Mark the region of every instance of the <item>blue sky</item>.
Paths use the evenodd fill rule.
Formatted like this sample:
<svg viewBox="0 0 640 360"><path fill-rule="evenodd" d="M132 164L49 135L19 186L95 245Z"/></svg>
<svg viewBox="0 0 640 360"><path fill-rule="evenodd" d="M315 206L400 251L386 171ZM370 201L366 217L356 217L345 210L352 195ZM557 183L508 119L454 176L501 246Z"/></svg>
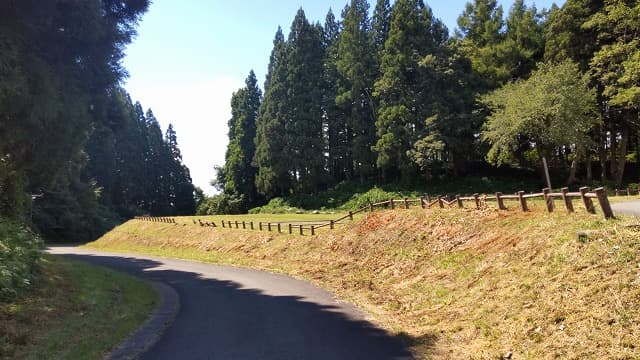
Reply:
<svg viewBox="0 0 640 360"><path fill-rule="evenodd" d="M124 64L131 76L124 85L134 99L140 101L145 108L151 108L163 127L174 124L185 164L190 168L194 183L211 195L213 190L208 183L214 176L213 165L223 165L227 141L227 122L230 116L230 99L233 92L242 86L249 71L253 68L262 86L276 29L280 24L286 34L297 10L302 6L309 20L323 22L330 7L338 18L347 0L320 1L316 0L237 1L205 0L155 0L139 26L139 35L127 49ZM437 18L442 19L452 34L456 24L456 20L466 4L466 0L427 1ZM539 8L549 8L554 0L539 0L534 3ZM513 0L499 0L506 13ZM565 0L557 0L556 4L561 5ZM370 0L371 6L375 7L375 0ZM535 2L525 1L529 6Z"/></svg>

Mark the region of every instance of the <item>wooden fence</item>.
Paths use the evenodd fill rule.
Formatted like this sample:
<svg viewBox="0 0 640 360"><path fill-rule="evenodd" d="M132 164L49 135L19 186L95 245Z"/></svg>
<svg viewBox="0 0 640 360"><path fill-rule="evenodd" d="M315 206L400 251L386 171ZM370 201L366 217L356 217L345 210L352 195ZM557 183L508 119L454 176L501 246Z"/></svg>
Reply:
<svg viewBox="0 0 640 360"><path fill-rule="evenodd" d="M492 195L486 195L474 194L470 196L463 196L457 195L452 199L442 196L432 197L428 196L415 199L390 199L382 202L372 203L365 207L354 211L349 211L346 215L334 220L303 221L287 222L259 222L234 220L206 221L199 219L192 219L193 224L203 227L219 227L229 229L236 229L285 232L289 234L315 235L316 231L323 228L333 229L337 226L353 219L355 215L365 212L374 212L376 208L385 208L393 210L400 208L408 209L412 206L419 206L424 209L433 208L449 208L453 207L462 208L469 204L471 208L480 209L488 208L488 203L495 202L498 209L507 210L507 202L514 202L518 208L525 212L529 211L529 200L538 199L544 200L545 208L549 213L557 209L556 200L563 204L566 211L570 213L575 212L574 201L578 201L591 215L596 213L595 199L598 203L606 220L614 218L614 214L610 205L607 192L603 187L592 190L586 187L581 187L578 192L570 192L568 188L562 188L560 192L553 192L547 188L543 189L541 193L531 193L527 194L523 191L512 194L505 194L498 192ZM162 217L136 217L137 220L176 224L175 218ZM630 196L632 191L628 190L624 194ZM616 190L616 194L622 194Z"/></svg>

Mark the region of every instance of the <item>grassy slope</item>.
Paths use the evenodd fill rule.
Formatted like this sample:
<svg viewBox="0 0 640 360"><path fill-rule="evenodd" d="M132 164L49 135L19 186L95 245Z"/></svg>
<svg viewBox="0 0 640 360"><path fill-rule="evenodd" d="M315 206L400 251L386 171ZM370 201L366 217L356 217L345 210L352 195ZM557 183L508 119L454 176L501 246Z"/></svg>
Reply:
<svg viewBox="0 0 640 360"><path fill-rule="evenodd" d="M47 255L42 262L42 271L34 288L10 304L0 303L0 359L100 359L141 324L156 304L157 296L149 284L123 274L73 261Z"/></svg>
<svg viewBox="0 0 640 360"><path fill-rule="evenodd" d="M351 225L310 238L273 233L130 221L88 246L93 248L121 251L133 251L251 267L286 273L312 281L355 303L369 312L377 323L406 337L419 355L436 358L496 358L513 351L514 358L640 358L640 226L637 220L627 218L606 222L598 215L590 215L581 210L569 216L562 210L547 215L536 202L532 212L452 209L382 211L360 217ZM575 233L580 230L595 230L587 241L579 241Z"/></svg>

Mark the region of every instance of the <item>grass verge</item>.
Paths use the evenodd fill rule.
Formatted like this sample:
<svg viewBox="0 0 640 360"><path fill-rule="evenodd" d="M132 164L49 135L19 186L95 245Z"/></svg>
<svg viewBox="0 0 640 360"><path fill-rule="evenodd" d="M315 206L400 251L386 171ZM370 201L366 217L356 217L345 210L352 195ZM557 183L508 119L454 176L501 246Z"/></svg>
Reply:
<svg viewBox="0 0 640 360"><path fill-rule="evenodd" d="M45 256L41 262L41 271L32 288L10 303L0 303L0 359L100 359L122 341L144 321L157 302L157 295L149 284L127 275L102 268L53 256Z"/></svg>
<svg viewBox="0 0 640 360"><path fill-rule="evenodd" d="M249 267L285 273L311 281L354 303L369 313L378 324L405 338L419 356L426 358L500 358L511 352L513 358L607 358L640 359L640 279L640 222L632 217L605 222L600 215L591 215L580 209L569 216L561 207L549 215L542 205L532 201L532 211L506 210L415 209L375 212L356 219L351 225L307 237L284 234L193 226L130 221L87 246L95 249L143 253ZM577 237L578 231L585 231L586 237Z"/></svg>

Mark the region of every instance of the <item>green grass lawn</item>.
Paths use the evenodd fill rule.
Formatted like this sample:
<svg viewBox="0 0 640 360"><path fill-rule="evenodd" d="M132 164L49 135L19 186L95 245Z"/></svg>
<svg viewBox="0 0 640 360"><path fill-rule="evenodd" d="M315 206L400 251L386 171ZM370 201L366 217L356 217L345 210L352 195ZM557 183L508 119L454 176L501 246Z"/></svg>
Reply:
<svg viewBox="0 0 640 360"><path fill-rule="evenodd" d="M151 286L145 282L124 274L55 256L45 256L41 264L41 273L32 289L10 303L0 303L0 359L101 359L138 327L155 307L157 302L157 295Z"/></svg>

